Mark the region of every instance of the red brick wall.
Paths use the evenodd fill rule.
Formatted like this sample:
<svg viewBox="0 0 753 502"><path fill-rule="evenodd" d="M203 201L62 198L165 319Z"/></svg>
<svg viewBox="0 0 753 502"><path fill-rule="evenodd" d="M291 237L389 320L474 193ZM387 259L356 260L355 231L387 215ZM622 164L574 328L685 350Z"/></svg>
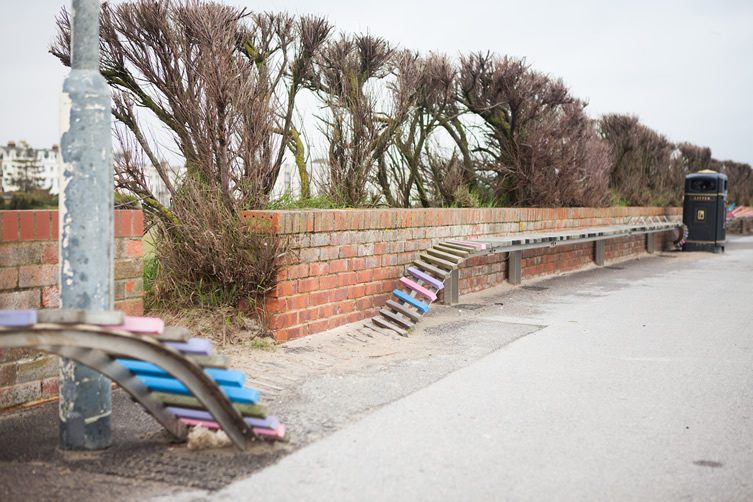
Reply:
<svg viewBox="0 0 753 502"><path fill-rule="evenodd" d="M547 248L533 249L524 251L522 257L522 278L529 278L559 273L579 269L593 263L594 255L594 246L593 242L577 244L563 245Z"/></svg>
<svg viewBox="0 0 753 502"><path fill-rule="evenodd" d="M59 291L58 210L30 210L26 211L0 211L0 309L35 309L58 308L60 300ZM0 349L0 409L51 397L57 395L57 357L20 349ZM115 308L133 315L143 314L143 212L134 210L115 210Z"/></svg>
<svg viewBox="0 0 753 502"><path fill-rule="evenodd" d="M314 333L372 316L384 303L408 264L433 243L444 239L495 236L525 231L541 231L626 223L632 217L669 215L679 221L682 210L674 208L569 208L565 209L385 209L363 210L250 211L243 214L251 229L275 233L290 239L292 251L278 278L278 284L267 300L267 324L279 342ZM523 278L579 268L593 261L593 244L585 244L527 251L523 255ZM506 277L506 254L474 258L465 262L460 270L460 293L482 290L501 283ZM645 252L634 247L615 247L608 259Z"/></svg>

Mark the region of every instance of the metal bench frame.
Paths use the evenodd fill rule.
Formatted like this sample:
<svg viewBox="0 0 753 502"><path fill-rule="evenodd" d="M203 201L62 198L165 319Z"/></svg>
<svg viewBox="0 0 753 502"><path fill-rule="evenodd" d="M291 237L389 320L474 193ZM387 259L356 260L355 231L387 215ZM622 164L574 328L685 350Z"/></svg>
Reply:
<svg viewBox="0 0 753 502"><path fill-rule="evenodd" d="M23 347L36 349L74 360L105 375L124 389L152 415L178 440L184 440L187 436L187 427L156 398L137 376L116 361L116 356L146 361L161 367L187 387L190 391L212 415L234 444L242 450L246 448L248 440L256 436L215 382L203 371L202 367L175 349L163 344L154 337L95 325L42 323L28 326L14 327L0 327L0 348L16 348Z"/></svg>
<svg viewBox="0 0 753 502"><path fill-rule="evenodd" d="M648 253L655 253L654 239L650 238L652 234L676 230L682 223L672 221L665 217L634 218L625 225L619 225L583 228L566 231L535 233L524 233L500 237L483 237L472 240L486 245L486 248L474 253L470 256L482 256L501 253L508 253L507 268L507 277L510 284L519 285L522 280L522 254L525 250L546 248L562 245L580 244L590 242L594 242L594 263L598 266L603 266L605 258L605 244L608 239L645 235L645 248ZM450 273L445 283L443 304L450 305L459 303L459 271L456 266Z"/></svg>

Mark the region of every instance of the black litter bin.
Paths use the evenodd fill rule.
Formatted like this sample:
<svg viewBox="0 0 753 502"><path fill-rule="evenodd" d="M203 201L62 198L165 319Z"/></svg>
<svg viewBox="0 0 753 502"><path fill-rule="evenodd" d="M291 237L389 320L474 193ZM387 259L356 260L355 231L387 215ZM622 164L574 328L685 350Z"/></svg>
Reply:
<svg viewBox="0 0 753 502"><path fill-rule="evenodd" d="M723 251L726 242L725 221L726 214L725 207L728 184L727 176L711 170L706 170L687 175L685 179L685 192L683 208L683 221L688 230L688 238L683 246L683 250L711 250L715 252Z"/></svg>

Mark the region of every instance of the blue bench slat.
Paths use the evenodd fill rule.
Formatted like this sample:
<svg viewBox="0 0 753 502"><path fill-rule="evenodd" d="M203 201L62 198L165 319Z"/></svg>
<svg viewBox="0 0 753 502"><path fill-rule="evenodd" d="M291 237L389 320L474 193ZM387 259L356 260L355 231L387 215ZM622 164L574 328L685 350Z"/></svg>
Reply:
<svg viewBox="0 0 753 502"><path fill-rule="evenodd" d="M37 314L36 310L0 310L0 326L11 327L18 327L34 325L37 321Z"/></svg>
<svg viewBox="0 0 753 502"><path fill-rule="evenodd" d="M143 375L138 376L150 390L160 392L191 396L191 394L185 385L176 379L172 378L165 378ZM256 404L260 397L260 393L256 389L232 387L220 385L220 388L227 397L233 402L244 404Z"/></svg>
<svg viewBox="0 0 753 502"><path fill-rule="evenodd" d="M117 359L116 361L137 375L142 375L171 378L169 373L160 367L154 364L142 361L130 359ZM220 385L225 385L231 387L242 387L245 382L245 376L242 372L235 370L229 370L213 368L205 368L204 372Z"/></svg>
<svg viewBox="0 0 753 502"><path fill-rule="evenodd" d="M393 293L396 297L414 306L424 314L428 312L429 308L427 304L420 301L414 298L409 295L398 289L394 289Z"/></svg>
<svg viewBox="0 0 753 502"><path fill-rule="evenodd" d="M407 271L415 277L424 281L430 284L439 290L444 288L443 282L430 275L425 273L418 269L414 267L409 267Z"/></svg>

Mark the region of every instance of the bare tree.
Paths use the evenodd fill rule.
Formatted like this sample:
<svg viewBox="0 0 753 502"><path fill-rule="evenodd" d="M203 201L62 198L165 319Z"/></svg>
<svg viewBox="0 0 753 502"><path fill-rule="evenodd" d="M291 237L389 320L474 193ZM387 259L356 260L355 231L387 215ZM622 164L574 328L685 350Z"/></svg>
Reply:
<svg viewBox="0 0 753 502"><path fill-rule="evenodd" d="M430 85L427 61L410 52L404 52L397 55L395 67L396 77L388 89L393 103L399 103L407 98L411 103L404 103L403 107L406 111L401 121L395 129L385 156L378 162L377 179L388 205L393 206L410 207L415 194L422 206L427 208L431 204L423 178L422 159L424 148L428 148L427 140L436 126L436 121L426 113L425 104Z"/></svg>
<svg viewBox="0 0 753 502"><path fill-rule="evenodd" d="M662 205L677 204L681 201L684 172L681 163L673 154L675 147L666 137L640 123L637 117L627 115L612 114L603 116L599 123L601 137L609 144L612 151L612 166L610 174L610 185L620 199L630 205Z"/></svg>
<svg viewBox="0 0 753 502"><path fill-rule="evenodd" d="M493 186L497 201L503 204L524 205L602 204L607 192L598 158L590 158L586 154L595 150L586 144L595 141L589 120L584 111L586 104L570 95L564 83L532 70L524 60L490 54L475 53L461 58L459 101L482 121L485 139L479 150L485 157L486 169L494 173ZM563 192L567 187L567 180L576 180L588 186L581 194L585 199L580 200L572 193Z"/></svg>
<svg viewBox="0 0 753 502"><path fill-rule="evenodd" d="M707 147L703 147L687 142L681 142L676 146L680 153L679 161L682 170L684 174L709 169L711 165L712 157L711 149Z"/></svg>
<svg viewBox="0 0 753 502"><path fill-rule="evenodd" d="M417 77L399 80L392 92L414 96L415 104L393 138L393 147L388 152L390 170L379 169L380 182L386 194L388 186L396 186L395 201L388 199L389 204L408 207L416 200L422 207L458 205L456 194L460 194L464 204L469 204L470 191L476 188L476 175L465 127L460 120L461 112L456 99L457 82L455 68L445 55L432 54L425 58L414 58L408 60L414 67L409 73ZM446 153L447 148L445 139L455 145L450 154ZM413 86L410 90L403 89L404 86Z"/></svg>
<svg viewBox="0 0 753 502"><path fill-rule="evenodd" d="M728 179L728 201L735 202L739 205L753 206L753 169L748 163L741 163L727 160L725 161L715 161L713 167L716 167L718 171L727 175Z"/></svg>
<svg viewBox="0 0 753 502"><path fill-rule="evenodd" d="M138 148L138 155L128 151L121 159L144 158L157 172L174 198L176 190L161 150L175 151L184 159L187 174L219 189L230 208L260 207L264 204L276 181L286 150L291 149L304 178L305 168L300 161L305 156L299 130L294 125L295 98L314 55L332 30L324 19L312 17L295 19L285 14L248 14L243 10L211 2L161 0L155 1L138 0L114 6L103 4L101 28L102 52L101 71L114 90L113 112L120 128L121 148ZM131 161L117 164L119 188L132 191L144 201L147 211L160 219L170 213L142 183L143 170ZM58 36L50 50L65 64L69 64L70 44L70 23L68 14L64 9L58 18ZM157 119L171 139L172 146L158 143L148 125Z"/></svg>
<svg viewBox="0 0 753 502"><path fill-rule="evenodd" d="M393 136L413 106L415 85L402 82L417 78L414 65L415 55L396 51L383 39L369 35L344 36L327 44L314 60L313 71L306 84L317 94L324 105L325 112L320 118L321 128L328 144L329 179L327 185L328 193L341 204L359 206L366 204L369 198L368 183L373 180L379 165L386 162L385 156ZM384 89L393 89L390 101L379 100Z"/></svg>
<svg viewBox="0 0 753 502"><path fill-rule="evenodd" d="M113 110L117 138L121 148L115 164L117 188L139 196L151 221L158 223L160 245L157 253L163 268L174 265L169 271L174 283L185 274L187 263L181 258L201 253L218 254L212 246L187 249L204 238L194 232L236 233L238 211L264 206L272 190L287 150L292 150L296 159L304 157L303 145L294 123L295 96L320 44L329 36L330 26L320 18L295 19L285 14L251 14L241 9L203 0L135 0L114 5L103 4L101 14L101 72L113 89ZM248 293L248 289L226 281L240 276L221 267L234 265L250 281L274 276L276 261L252 260L259 248L258 238L222 243L246 265L229 259L205 269L204 286ZM70 65L70 18L64 9L57 18L58 34L49 51L65 64ZM155 170L170 194L171 206L162 205L151 189L144 171L145 164ZM222 214L230 217L211 220L224 227L208 229L196 223L208 208L216 208L219 202L224 206ZM168 158L180 157L186 174L178 184L171 175ZM265 249L274 257L279 243L268 237Z"/></svg>

